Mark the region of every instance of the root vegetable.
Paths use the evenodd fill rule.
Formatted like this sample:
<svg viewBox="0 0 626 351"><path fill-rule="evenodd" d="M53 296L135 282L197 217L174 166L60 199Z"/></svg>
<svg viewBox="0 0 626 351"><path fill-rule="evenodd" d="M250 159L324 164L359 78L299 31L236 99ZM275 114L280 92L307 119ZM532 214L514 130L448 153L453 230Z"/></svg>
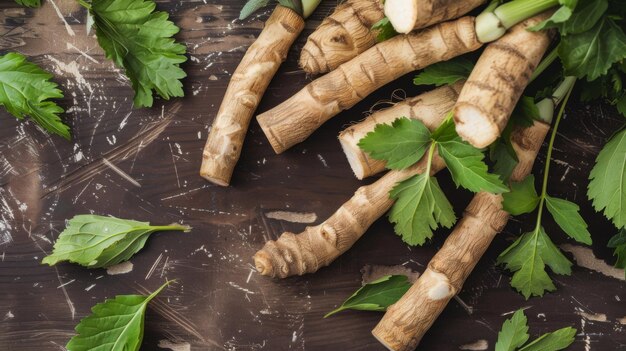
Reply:
<svg viewBox="0 0 626 351"><path fill-rule="evenodd" d="M501 231L507 223L509 216L502 208L502 196L498 195L482 192L476 194L466 209L464 216L455 228L437 254L432 259L424 273L397 303L389 307L383 318L371 333L390 350L399 351L414 350L425 333L443 310L452 297L456 295L469 275L484 253L497 233ZM549 129L549 125L538 121L531 127L513 132L512 142L519 159L519 163L511 176L511 181L520 181L530 173L535 158Z"/></svg>
<svg viewBox="0 0 626 351"><path fill-rule="evenodd" d="M232 77L217 115L214 120L213 124L203 151L203 158L200 172L201 176L218 185L225 186L229 184L235 165L239 158L244 140L251 118L259 103L261 98L274 75L285 58L290 47L304 27L304 21L302 17L292 10L282 6L277 6L265 25L265 27L260 35L247 51Z"/></svg>
<svg viewBox="0 0 626 351"><path fill-rule="evenodd" d="M374 130L376 124L390 124L399 117L406 117L421 120L431 131L440 125L454 105L464 82L460 81L452 85L440 87L412 98L409 98L390 107L376 112L357 124L351 126L340 133L339 138L340 143L352 169L358 179L362 179L381 172L385 169L385 161L377 160L372 158L358 146L359 141L368 133Z"/></svg>
<svg viewBox="0 0 626 351"><path fill-rule="evenodd" d="M333 70L376 44L376 33L371 31L371 27L384 18L383 6L380 0L349 0L337 6L333 13L323 21L321 25L310 35L301 53L300 64L304 71L310 74L324 73Z"/></svg>
<svg viewBox="0 0 626 351"><path fill-rule="evenodd" d="M462 1L454 0L385 0L384 12L396 31L405 34L410 32L415 29L422 28L431 24L462 16L487 1L485 0L466 0Z"/></svg>
<svg viewBox="0 0 626 351"><path fill-rule="evenodd" d="M509 117L551 41L550 31L531 32L526 29L541 22L549 17L549 13L543 13L527 20L517 25L501 38L486 47L461 92L454 109L454 115L457 131L460 136L477 148L486 147L496 140L506 125Z"/></svg>
<svg viewBox="0 0 626 351"><path fill-rule="evenodd" d="M314 81L283 103L257 117L258 121L275 151L279 153L304 140L323 123L340 112L353 106L375 90L409 72L417 70L436 62L443 61L477 49L482 45L474 34L474 17L464 17L457 20L439 24L418 32L403 36L398 36L377 45L326 75Z"/></svg>
<svg viewBox="0 0 626 351"><path fill-rule="evenodd" d="M319 269L328 265L348 249L364 234L371 224L391 208L393 201L389 196L389 192L397 183L426 170L426 161L424 157L420 162L407 169L399 171L391 171L377 181L369 185L360 187L351 199L341 206L332 216L322 223L313 227L307 227L304 232L297 234L284 232L277 241L268 241L263 248L254 255L255 266L260 274L268 276L281 278L315 272ZM432 175L445 167L443 160L435 156L431 168Z"/></svg>

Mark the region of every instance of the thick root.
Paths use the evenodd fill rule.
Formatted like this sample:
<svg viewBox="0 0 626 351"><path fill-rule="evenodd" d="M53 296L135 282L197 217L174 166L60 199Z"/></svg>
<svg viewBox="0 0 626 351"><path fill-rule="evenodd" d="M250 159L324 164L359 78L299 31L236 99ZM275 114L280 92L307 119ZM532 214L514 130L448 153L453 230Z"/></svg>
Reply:
<svg viewBox="0 0 626 351"><path fill-rule="evenodd" d="M260 274L268 276L281 278L315 272L319 269L328 265L348 249L363 235L373 222L382 216L389 210L393 203L389 196L390 190L399 182L425 171L426 163L424 159L408 169L397 171L391 171L374 183L359 188L351 199L342 205L332 216L322 223L313 227L308 227L301 234L283 233L277 241L268 241L263 248L254 255L255 266ZM445 167L442 159L434 157L430 173L434 174Z"/></svg>
<svg viewBox="0 0 626 351"><path fill-rule="evenodd" d="M310 74L316 74L325 73L335 69L340 65L350 60L376 44L376 33L371 31L371 27L384 17L382 4L380 0L348 0L337 6L333 13L323 21L321 25L310 35L301 53L300 64L304 71Z"/></svg>
<svg viewBox="0 0 626 351"><path fill-rule="evenodd" d="M474 30L474 17L464 17L458 20L439 24L419 32L393 38L377 45L326 75L314 81L283 103L257 117L259 123L275 151L279 153L304 140L322 124L342 111L350 108L377 89L407 73L420 69L436 62L444 61L479 48L481 44L476 38Z"/></svg>
<svg viewBox="0 0 626 351"><path fill-rule="evenodd" d="M247 51L232 77L217 115L214 120L203 153L203 158L200 173L202 177L218 185L225 186L229 184L234 168L239 158L246 133L251 119L267 87L281 64L285 60L289 49L304 27L304 20L293 11L285 7L277 6L273 13L267 21L263 30L257 39Z"/></svg>
<svg viewBox="0 0 626 351"><path fill-rule="evenodd" d="M486 147L496 140L505 127L512 112L528 83L536 67L550 44L551 36L549 31L531 32L528 28L539 23L547 18L548 14L541 14L525 21L512 28L508 33L498 40L488 45L482 54L461 92L454 110L454 115L457 131L460 136L477 148Z"/></svg>
<svg viewBox="0 0 626 351"><path fill-rule="evenodd" d="M494 238L506 226L509 216L502 208L502 196L483 192L476 194L466 210L464 215L437 254L433 257L424 273L397 303L389 307L383 318L371 333L390 350L399 351L414 350L423 336L443 310L452 297L456 295ZM512 181L520 181L529 174L537 154L549 129L548 125L541 122L535 122L534 126L526 129L518 129L513 134L513 145L520 161L511 178Z"/></svg>
<svg viewBox="0 0 626 351"><path fill-rule="evenodd" d="M460 81L452 85L444 86L400 102L389 108L378 111L369 116L362 121L349 127L341 132L339 136L340 143L352 169L358 179L362 179L376 174L385 170L385 161L377 160L372 158L358 146L359 141L368 133L373 131L377 124L390 124L397 118L404 117L420 120L432 131L440 125L453 107L464 82Z"/></svg>
<svg viewBox="0 0 626 351"><path fill-rule="evenodd" d="M486 0L465 0L461 1L457 0L385 0L384 13L398 33L406 34L416 29L423 28L432 24L459 17L465 14L486 2Z"/></svg>

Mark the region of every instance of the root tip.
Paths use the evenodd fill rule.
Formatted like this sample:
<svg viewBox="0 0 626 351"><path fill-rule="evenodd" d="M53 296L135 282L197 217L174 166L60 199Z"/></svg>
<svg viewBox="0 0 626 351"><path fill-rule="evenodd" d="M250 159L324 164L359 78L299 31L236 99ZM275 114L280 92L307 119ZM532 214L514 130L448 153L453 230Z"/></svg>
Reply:
<svg viewBox="0 0 626 351"><path fill-rule="evenodd" d="M253 257L254 262L256 268L259 273L260 274L264 276L273 276L273 271L274 271L272 263L270 259L261 251L258 251Z"/></svg>

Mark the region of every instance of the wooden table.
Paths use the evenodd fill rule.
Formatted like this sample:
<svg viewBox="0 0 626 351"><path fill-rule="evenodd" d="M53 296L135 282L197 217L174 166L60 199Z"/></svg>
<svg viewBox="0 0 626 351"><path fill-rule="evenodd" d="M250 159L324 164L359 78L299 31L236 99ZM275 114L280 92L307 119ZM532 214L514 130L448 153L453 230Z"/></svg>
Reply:
<svg viewBox="0 0 626 351"><path fill-rule="evenodd" d="M438 231L432 244L410 249L400 241L385 218L378 221L348 253L317 274L277 281L260 276L253 269L251 257L268 238L276 238L285 230L300 232L306 224L267 218L270 211L315 213L317 223L325 219L362 184L353 177L335 136L348 124L363 117L376 101L389 98L394 90L402 87L410 97L418 92L408 77L387 87L325 125L308 140L280 156L274 154L257 124L253 122L230 188L211 185L198 176L202 147L230 77L244 52L257 35L270 10L262 11L247 21L235 20L243 0L160 1L157 7L168 12L182 31L177 37L188 46L184 98L156 102L152 109L132 109L132 90L125 76L106 59L86 25L86 12L73 0L45 0L42 9L21 9L11 1L1 3L1 51L19 51L53 72L67 97L59 103L68 110L66 118L72 126L73 142L47 136L31 123L19 123L3 110L1 114L0 182L0 349L14 351L62 350L79 320L88 314L92 305L118 294L140 293L155 289L167 279L177 279L148 311L143 350L212 350L382 350L369 332L382 314L350 311L325 320L321 317L359 287L363 265L403 265L420 272L442 243L447 231ZM526 307L533 336L568 325L579 329L572 350L612 350L626 348L624 281L576 265L571 276L553 276L559 291L526 301L509 287L510 275L495 265L495 258L519 233L532 227L533 217L516 218L496 240L459 295L466 307L453 300L422 342L421 350L455 350L484 339L492 349L502 323L509 312ZM164 224L179 220L194 227L191 233L161 233L153 236L144 250L132 259L132 272L116 275L63 263L51 268L39 262L49 252L65 221L76 214L91 212ZM616 230L600 215L595 214L586 196L587 176L600 146L624 120L605 105L572 104L557 138L553 171L548 192L578 202L594 236L593 250L582 254L606 269L613 259L605 244ZM266 94L258 111L275 106L310 81L295 63L306 37L331 10L336 1L328 1L317 10ZM460 215L471 194L456 189L447 175L440 175L440 181ZM549 220L545 226L556 243L570 243ZM535 171L539 173L546 156L543 151Z"/></svg>

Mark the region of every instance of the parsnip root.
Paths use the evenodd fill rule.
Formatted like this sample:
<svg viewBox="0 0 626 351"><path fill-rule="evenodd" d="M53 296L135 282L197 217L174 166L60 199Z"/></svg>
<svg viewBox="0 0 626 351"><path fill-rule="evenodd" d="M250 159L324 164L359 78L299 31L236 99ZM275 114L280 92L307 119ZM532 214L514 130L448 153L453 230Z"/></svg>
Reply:
<svg viewBox="0 0 626 351"><path fill-rule="evenodd" d="M391 208L393 201L389 196L389 192L397 183L417 174L423 173L426 168L425 157L419 162L410 168L399 171L391 171L377 181L369 185L360 187L351 199L342 205L332 216L322 223L313 227L307 227L304 232L297 234L284 232L277 241L268 241L263 248L254 255L255 265L259 273L266 276L282 278L316 272L320 268L328 265L352 246L363 235L373 222L382 216ZM434 174L445 167L444 161L435 155L430 174Z"/></svg>
<svg viewBox="0 0 626 351"><path fill-rule="evenodd" d="M360 122L349 127L341 132L339 136L340 143L352 169L358 179L362 179L381 172L385 169L385 161L377 160L372 158L358 146L359 141L375 128L377 124L390 124L399 117L404 117L421 120L431 131L440 125L453 107L464 82L460 81L452 85L440 87L412 98L400 102L391 107L375 112Z"/></svg>
<svg viewBox="0 0 626 351"><path fill-rule="evenodd" d="M247 51L232 77L217 115L214 120L203 153L203 158L200 173L202 177L218 185L225 186L229 184L234 168L239 158L244 140L251 118L271 80L286 57L289 49L304 27L304 20L295 12L285 7L277 6L265 25L265 27L257 39Z"/></svg>
<svg viewBox="0 0 626 351"><path fill-rule="evenodd" d="M456 18L465 14L477 7L486 2L486 0L465 0L461 1L457 0L385 0L384 13L398 33L406 34L416 29L423 28L429 25L450 19Z"/></svg>
<svg viewBox="0 0 626 351"><path fill-rule="evenodd" d="M442 23L412 34L395 37L377 45L326 75L314 81L283 103L257 117L259 123L275 151L279 153L304 140L323 123L340 112L353 106L375 90L409 72L417 70L436 62L444 61L479 48L481 44L476 38L474 30L474 17L464 17L454 21Z"/></svg>
<svg viewBox="0 0 626 351"><path fill-rule="evenodd" d="M502 196L498 195L482 192L476 194L466 210L464 215L437 254L433 257L424 273L397 303L389 307L384 316L372 332L375 337L390 350L399 351L414 350L423 336L443 310L452 297L456 295L494 238L506 226L509 216L502 208ZM514 130L512 141L520 162L511 176L511 181L520 181L529 174L537 154L549 129L549 125L537 121L531 128Z"/></svg>
<svg viewBox="0 0 626 351"><path fill-rule="evenodd" d="M457 132L462 138L478 148L482 148L488 146L498 138L508 122L509 117L551 41L550 31L531 32L528 28L539 23L547 18L549 14L545 13L529 19L513 27L509 32L499 39L486 47L462 90L454 109L454 115Z"/></svg>
<svg viewBox="0 0 626 351"><path fill-rule="evenodd" d="M310 74L324 73L333 70L376 44L376 33L371 31L371 27L384 17L383 6L380 0L348 0L337 6L333 13L323 21L321 25L309 36L301 53L300 64L304 71Z"/></svg>

